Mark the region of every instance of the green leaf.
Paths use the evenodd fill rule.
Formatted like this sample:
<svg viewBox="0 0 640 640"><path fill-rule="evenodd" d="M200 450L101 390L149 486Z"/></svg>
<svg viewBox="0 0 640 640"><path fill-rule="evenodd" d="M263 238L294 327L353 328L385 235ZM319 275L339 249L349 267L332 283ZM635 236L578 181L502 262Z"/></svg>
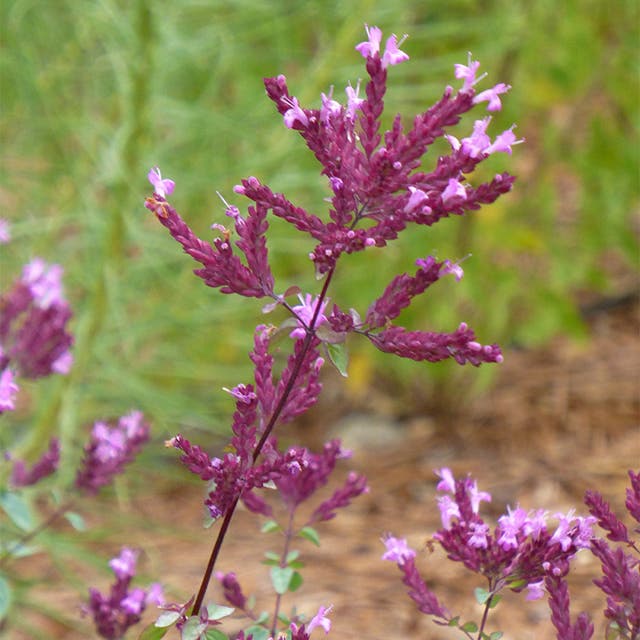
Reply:
<svg viewBox="0 0 640 640"><path fill-rule="evenodd" d="M158 617L154 624L157 627L165 628L173 625L180 617L180 613L175 611L165 611Z"/></svg>
<svg viewBox="0 0 640 640"><path fill-rule="evenodd" d="M474 589L474 593L476 600L480 605L484 605L491 596L491 592L483 588L478 587Z"/></svg>
<svg viewBox="0 0 640 640"><path fill-rule="evenodd" d="M299 533L300 537L307 539L311 542L316 546L320 547L320 540L318 534L314 528L307 526L301 529Z"/></svg>
<svg viewBox="0 0 640 640"><path fill-rule="evenodd" d="M87 530L87 527L84 518L79 513L69 511L64 514L64 517L68 520L71 525L76 531L83 532Z"/></svg>
<svg viewBox="0 0 640 640"><path fill-rule="evenodd" d="M0 506L5 512L17 527L24 531L31 531L35 526L35 524L32 512L27 502L17 493L6 491L0 491Z"/></svg>
<svg viewBox="0 0 640 640"><path fill-rule="evenodd" d="M502 639L503 633L504 632L498 631L494 631L496 632L492 632L489 637L489 640L500 640L501 637Z"/></svg>
<svg viewBox="0 0 640 640"><path fill-rule="evenodd" d="M0 620L3 620L6 616L9 609L11 605L12 597L12 592L11 588L9 584L1 574L0 577Z"/></svg>
<svg viewBox="0 0 640 640"><path fill-rule="evenodd" d="M262 525L261 530L262 533L269 533L281 530L280 525L276 521L271 519L267 521Z"/></svg>
<svg viewBox="0 0 640 640"><path fill-rule="evenodd" d="M460 629L464 631L469 633L473 633L477 631L478 627L476 623L472 621L470 621L461 626Z"/></svg>
<svg viewBox="0 0 640 640"><path fill-rule="evenodd" d="M288 565L298 558L300 554L301 553L297 550L293 550L288 553L284 562Z"/></svg>
<svg viewBox="0 0 640 640"><path fill-rule="evenodd" d="M286 593L294 573L294 569L287 567L281 567L272 567L270 571L271 579L274 589L279 595Z"/></svg>
<svg viewBox="0 0 640 640"><path fill-rule="evenodd" d="M228 636L221 631L216 629L210 629L205 633L204 638L206 640L229 640Z"/></svg>
<svg viewBox="0 0 640 640"><path fill-rule="evenodd" d="M501 600L502 596L496 594L493 597L490 604L489 605L489 609L492 609L496 607Z"/></svg>
<svg viewBox="0 0 640 640"><path fill-rule="evenodd" d="M345 343L324 343L329 357L331 361L338 371L343 377L348 377L347 369L348 365L348 353Z"/></svg>
<svg viewBox="0 0 640 640"><path fill-rule="evenodd" d="M451 627L458 627L459 623L459 616L456 616L449 621L448 626Z"/></svg>
<svg viewBox="0 0 640 640"><path fill-rule="evenodd" d="M267 640L270 638L270 634L269 630L257 625L253 625L245 630L245 636L252 635L254 640Z"/></svg>
<svg viewBox="0 0 640 640"><path fill-rule="evenodd" d="M160 628L151 623L141 633L138 637L138 640L159 640L164 637L169 630L169 627Z"/></svg>
<svg viewBox="0 0 640 640"><path fill-rule="evenodd" d="M228 616L232 614L235 610L235 608L217 604L213 603L207 605L208 620L218 620Z"/></svg>
<svg viewBox="0 0 640 640"><path fill-rule="evenodd" d="M303 581L302 575L297 571L295 571L290 581L289 586L289 591L294 592L302 585Z"/></svg>
<svg viewBox="0 0 640 640"><path fill-rule="evenodd" d="M272 551L267 551L264 555L266 559L263 563L264 564L271 565L275 563L275 564L279 564L280 562L280 555Z"/></svg>
<svg viewBox="0 0 640 640"><path fill-rule="evenodd" d="M184 625L181 632L181 640L202 640L202 636L207 630L207 622L203 623L198 616L191 616Z"/></svg>

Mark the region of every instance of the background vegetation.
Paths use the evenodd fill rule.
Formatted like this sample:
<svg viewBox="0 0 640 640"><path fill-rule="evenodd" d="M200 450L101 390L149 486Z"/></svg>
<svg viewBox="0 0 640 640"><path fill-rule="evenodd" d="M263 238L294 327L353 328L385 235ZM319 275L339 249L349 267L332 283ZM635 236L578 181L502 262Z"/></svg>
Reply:
<svg viewBox="0 0 640 640"><path fill-rule="evenodd" d="M262 77L283 72L303 104L319 104L319 94L335 84L337 94L365 73L354 45L364 39L364 22L410 37L404 47L413 60L392 70L387 102L389 119L399 110L409 118L438 99L445 84L456 84L452 67L471 51L489 74L488 83L504 81L514 86L491 129L496 133L516 122L518 135L528 140L509 157L496 158L490 170L508 170L520 177L514 192L473 217L443 221L434 228L413 230L383 255L373 251L352 258L337 280L334 299L363 310L393 274L412 268L413 258L431 253L456 260L470 254L463 282L441 282L404 320L415 329L453 330L462 319L475 328L482 341L516 345L537 344L562 331L580 337L582 326L578 305L588 291L605 296L623 293L615 276L630 271L637 261L638 147L637 3L630 1L565 0L561 10L550 0L507 0L427 2L344 1L98 0L92 2L13 0L1 3L2 42L2 215L11 220L14 240L0 250L3 288L34 254L65 265L67 293L75 310L76 364L70 377L41 383L30 392L37 401L15 415L24 453L41 448L45 435L61 432L64 445L81 442L87 423L138 407L152 417L159 440L182 429L226 430L231 403L218 389L248 379L251 329L260 319L260 304L214 293L191 275L192 263L142 207L148 168L156 164L178 184L172 202L198 233L207 238L210 224L225 217L216 190L234 202L232 186L250 174L320 214L327 188L299 137L287 130L262 91ZM307 256L309 245L276 221L270 243L282 291L292 282L315 286ZM402 388L412 384L427 396L459 385L458 370L402 363L386 357L383 372ZM352 344L351 392L360 392L381 374L380 361L367 345ZM487 384L490 367L469 376L474 385ZM38 411L35 431L19 429L32 421L32 410Z"/></svg>

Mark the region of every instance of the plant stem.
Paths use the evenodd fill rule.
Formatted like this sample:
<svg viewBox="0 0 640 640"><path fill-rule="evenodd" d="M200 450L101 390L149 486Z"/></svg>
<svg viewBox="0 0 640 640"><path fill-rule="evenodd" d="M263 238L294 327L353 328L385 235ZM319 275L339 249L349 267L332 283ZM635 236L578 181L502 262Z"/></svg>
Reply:
<svg viewBox="0 0 640 640"><path fill-rule="evenodd" d="M71 500L63 504L38 526L26 534L16 542L0 556L0 569L7 565L10 560L16 556L12 555L21 547L34 538L40 533L49 527L62 515L73 507L73 501Z"/></svg>
<svg viewBox="0 0 640 640"><path fill-rule="evenodd" d="M315 327L335 269L334 266L328 273L317 301L313 316L306 329L306 333L303 345L284 390L259 441L254 450L252 458L252 467L256 461L263 447L283 410L292 391L303 363L312 343L315 333ZM226 512L211 553L190 615L195 616L199 614L220 550L241 495L239 494Z"/></svg>
<svg viewBox="0 0 640 640"><path fill-rule="evenodd" d="M287 525L287 529L285 533L285 542L281 556L280 565L278 565L282 568L286 567L286 559L288 555L291 541L293 536L293 524L295 508L294 506L290 511L289 516L289 520ZM272 637L276 638L277 622L283 594L277 593L273 618L272 627L270 632Z"/></svg>

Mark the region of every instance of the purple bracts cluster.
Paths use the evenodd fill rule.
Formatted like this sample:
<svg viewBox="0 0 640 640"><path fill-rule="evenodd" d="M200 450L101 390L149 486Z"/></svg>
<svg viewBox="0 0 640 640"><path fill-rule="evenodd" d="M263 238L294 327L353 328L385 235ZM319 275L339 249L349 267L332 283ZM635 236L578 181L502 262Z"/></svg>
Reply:
<svg viewBox="0 0 640 640"><path fill-rule="evenodd" d="M34 485L42 479L52 474L57 470L60 458L60 446L58 438L52 438L48 448L34 465L28 470L24 461L20 460L14 461L10 481L12 486L16 488Z"/></svg>
<svg viewBox="0 0 640 640"><path fill-rule="evenodd" d="M129 548L123 548L120 555L112 559L109 564L115 575L116 581L111 587L109 594L105 595L95 588L89 590L89 603L84 609L85 614L91 615L94 621L97 633L103 638L110 640L118 640L124 637L127 629L139 621L142 613L148 604L163 605L164 599L161 586L157 583L152 584L147 591L140 588L130 588L131 579L135 576L137 553Z"/></svg>
<svg viewBox="0 0 640 640"><path fill-rule="evenodd" d="M602 569L602 577L593 581L600 588L606 596L607 605L603 615L615 626L621 637L635 638L640 637L640 558L640 551L637 544L629 536L627 528L613 511L610 506L598 492L588 491L585 496L585 503L601 528L607 532L607 538L613 542L623 543L630 550L635 551L635 556L620 546L613 548L603 539L593 539L591 547L592 552L600 561ZM640 476L640 472L635 473L629 469L630 486L626 491L625 505L629 514L636 521L635 532L640 534Z"/></svg>
<svg viewBox="0 0 640 640"><path fill-rule="evenodd" d="M67 374L73 361L70 351L74 339L67 329L72 312L63 294L61 281L62 269L59 265L49 265L37 257L25 266L22 275L13 285L11 289L0 297L0 412L14 409L14 396L18 389L15 376L35 379L56 373Z"/></svg>
<svg viewBox="0 0 640 640"><path fill-rule="evenodd" d="M134 411L120 418L115 426L111 427L107 424L99 421L94 424L89 441L84 447L84 457L76 477L75 484L77 488L90 494L95 494L102 487L110 483L116 475L122 472L125 466L133 461L149 438L150 428L142 413L138 411Z"/></svg>
<svg viewBox="0 0 640 640"><path fill-rule="evenodd" d="M568 570L569 562L578 550L588 548L593 535L592 528L596 518L574 516L572 511L566 514L556 514L557 526L549 528L548 513L541 510L529 511L519 508L513 509L509 508L506 514L500 517L493 531L479 515L479 508L482 501L490 500L491 495L478 491L476 483L469 477L456 481L448 468L438 471L441 478L438 489L447 493L438 499L443 526L434 536L452 560L462 562L468 569L486 576L492 589L503 586L519 592L526 587L534 588L546 575L563 576Z"/></svg>
<svg viewBox="0 0 640 640"><path fill-rule="evenodd" d="M474 187L466 179L482 161L495 152L510 153L517 140L512 127L492 139L487 133L491 117L476 120L471 134L459 140L445 131L460 122L461 116L485 101L490 112L501 109L501 96L510 88L502 83L476 94L478 62L469 59L468 65L455 65L455 76L464 82L457 92L448 86L440 101L414 118L412 127L406 133L398 115L389 131L380 133L388 69L409 59L392 35L381 52L382 35L378 27L367 27L368 40L355 47L365 59L368 78L362 98L359 94L360 85L346 87L346 105L323 93L321 108L305 108L289 92L284 75L265 79L266 92L283 118L285 126L299 133L319 162L332 194L328 221L295 205L282 194L276 193L253 176L243 180L233 189L253 202L244 218L235 206L227 205L227 216L233 219L237 241L231 242L231 232L219 224L212 225L221 235L208 244L195 235L165 198L173 189L173 182L162 178L157 167L149 175L155 193L145 203L189 255L204 266L195 272L210 286L249 297L269 297L287 308L299 324L289 335L300 339L328 321L335 333L321 338L328 342L342 342L351 331L367 336L377 349L419 361L439 361L451 357L461 364L501 362L502 356L497 345L481 345L464 322L452 333L415 332L390 324L411 301L445 273L463 274L459 266L429 258L417 260L418 270L414 276L403 274L393 279L368 311L364 323L354 317L347 324L338 306L329 317L325 316L326 297L315 300L321 311L316 316L313 296L300 297L302 305L288 306L285 295L276 295L265 240L268 213L288 221L300 232L310 235L317 243L310 256L318 275L332 274L341 255L386 245L410 224L430 225L447 216L464 214L492 201L510 190L515 179L506 172ZM421 158L437 138L447 137L452 153L440 157L431 171L422 170ZM304 323L312 317L317 318L313 328Z"/></svg>

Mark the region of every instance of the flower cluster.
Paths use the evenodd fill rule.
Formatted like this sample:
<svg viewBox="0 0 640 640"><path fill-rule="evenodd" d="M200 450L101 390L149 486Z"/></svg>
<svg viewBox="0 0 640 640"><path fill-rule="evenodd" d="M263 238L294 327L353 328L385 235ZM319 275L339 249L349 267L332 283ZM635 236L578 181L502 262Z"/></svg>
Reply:
<svg viewBox="0 0 640 640"><path fill-rule="evenodd" d="M461 562L469 569L486 577L492 591L497 591L505 587L518 591L528 588L528 600L543 596L541 589L543 578L548 575L564 576L569 568L569 562L579 549L589 548L593 533L592 528L596 518L575 516L573 510L566 514L558 513L553 517L558 523L553 527L549 527L549 514L543 510L527 511L519 507L514 509L508 508L507 513L499 517L493 532L479 515L479 508L482 501L491 501L490 494L478 490L476 482L471 477L455 480L450 470L444 467L438 473L441 479L437 486L438 490L447 492L437 499L443 526L434 536L452 560Z"/></svg>
<svg viewBox="0 0 640 640"><path fill-rule="evenodd" d="M393 324L403 310L440 278L451 274L459 281L463 274L460 265L428 256L416 259L416 273L403 273L391 279L363 315L353 309L346 313L336 302L329 305L328 289L341 256L385 247L413 224L429 226L448 216L471 212L509 192L515 179L507 173L496 174L489 182L473 185L466 179L482 161L497 152L510 153L517 141L512 127L492 139L488 133L491 117L477 119L472 132L460 140L447 133L467 112L486 101L488 111L497 111L508 86L503 83L476 93L478 62L469 59L468 65L456 65L454 75L463 82L458 91L448 86L439 102L416 116L406 132L398 114L387 132L380 132L389 69L409 59L396 35L389 36L382 48L382 33L379 28L366 26L367 40L355 46L364 59L368 77L361 95L361 83L347 86L345 104L333 98L333 90L321 96L321 108L306 108L290 93L284 75L264 79L265 89L287 128L298 133L319 163L331 195L327 218L303 209L252 176L241 181L233 190L250 201L246 214L224 201L230 228L214 222L212 243L199 238L167 200L176 186L155 167L147 174L154 191L144 204L199 266L194 272L208 286L247 297L271 299L264 307L265 314L280 306L290 315L280 327L258 325L250 357L255 370L253 382L226 389L236 400L231 443L222 457L213 457L179 434L166 443L180 451L183 464L210 484L206 504L212 517L224 519L191 614L195 624L203 624L202 600L230 520L240 499L252 511L268 516L272 509L258 489L275 486L291 518L296 508L325 484L338 459L347 456L337 441L328 443L318 455L296 446L280 452L272 430L302 414L317 401L321 388L319 374L327 356L340 368L338 355L349 334L361 334L379 350L415 360L433 362L450 358L474 365L503 361L498 345L481 345L464 321L451 334L412 330ZM293 286L276 290L266 240L270 216L280 217L316 243L309 257L322 287L317 296ZM306 525L333 518L336 510L367 490L365 478L352 472L342 487L315 509ZM275 336L285 330L294 343L280 374L274 374ZM452 152L439 158L432 169L422 168L421 159L435 140L446 136ZM295 568L286 556L277 560L278 591L280 595L289 588ZM245 601L235 579L228 579L224 591L235 606ZM307 638L310 626L289 628L293 638ZM186 605L171 610L183 620ZM288 543L294 533L289 525L285 537ZM547 561L558 560L552 553Z"/></svg>
<svg viewBox="0 0 640 640"><path fill-rule="evenodd" d="M281 114L287 127L298 132L320 163L332 193L328 222L292 203L282 194L275 193L255 177L247 178L233 189L253 202L244 218L235 206L227 205L227 215L232 218L238 239L235 243L245 261L235 252L230 231L218 223L212 226L222 234L210 244L198 238L166 200L175 183L161 177L157 167L148 174L155 191L145 204L191 256L203 266L194 272L208 284L224 292L253 297L269 297L289 310L298 323L290 335L298 340L327 322L334 331L326 340L340 343L351 331L366 336L377 349L415 360L438 361L451 357L462 363L500 362L503 358L497 345L482 346L464 322L453 334L407 330L391 323L413 299L448 272L462 278L462 268L447 261L437 262L431 257L418 259L416 275L403 274L393 279L361 320L357 313L346 314L336 305L326 314L326 297L300 296L301 305L288 305L286 295L276 294L265 239L268 212L286 221L318 242L310 257L319 275L331 276L341 255L387 245L411 224L432 225L443 217L462 214L492 202L511 189L514 178L505 172L474 188L465 179L480 163L495 152L510 152L517 141L512 127L492 140L487 133L490 116L476 121L471 135L460 140L444 132L476 105L486 101L491 112L501 108L500 96L510 88L502 83L476 94L478 62L470 60L468 65L456 65L455 74L464 84L456 93L449 86L440 101L414 119L412 128L405 133L398 115L391 130L382 135L380 129L388 67L409 59L398 47L397 37L391 35L381 55L381 31L375 27L367 27L368 40L355 48L365 57L369 78L363 98L349 85L345 106L323 93L321 109L305 108L289 92L284 76L264 79L267 94ZM420 159L436 138L446 136L451 146L451 155L439 157L435 170L422 170Z"/></svg>
<svg viewBox="0 0 640 640"><path fill-rule="evenodd" d="M63 294L61 279L63 268L58 265L49 265L37 257L25 266L21 277L14 283L12 288L0 297L0 412L14 409L15 395L19 389L15 381L16 376L34 379L57 373L67 374L72 364L70 348L74 341L67 328L72 312Z"/></svg>
<svg viewBox="0 0 640 640"><path fill-rule="evenodd" d="M575 516L573 511L555 514L556 526L550 526L549 514L543 510L527 511L518 507L499 517L493 530L479 515L481 502L492 500L490 494L479 490L475 481L470 477L456 480L448 467L436 472L440 479L437 488L445 493L437 498L443 527L432 537L446 552L449 559L462 563L470 570L486 578L488 600L496 598L498 593L506 588L516 592L528 591L527 600L543 597L546 584L552 600L562 587L571 560L578 550L590 548L596 518ZM415 551L408 547L405 540L387 536L384 541L386 549L383 559L394 561L404 574L403 582L409 587L409 594L422 612L433 616L443 624L451 621L451 616L421 578L414 563ZM578 625L585 624L582 616Z"/></svg>
<svg viewBox="0 0 640 640"><path fill-rule="evenodd" d="M97 633L103 638L110 640L119 640L123 637L127 629L138 622L147 605L154 604L159 606L163 604L164 600L161 584L154 583L146 590L139 588L129 588L136 571L137 552L128 548L123 548L119 556L112 559L109 564L115 575L116 579L107 596L94 588L89 589L89 601L84 610L85 614L91 615L94 621Z"/></svg>
<svg viewBox="0 0 640 640"><path fill-rule="evenodd" d="M77 488L89 494L95 494L102 487L110 483L115 475L121 473L126 465L133 461L149 438L149 426L141 412L135 411L118 419L118 424L112 427L100 420L94 424L89 442L84 447L84 458L76 477L75 484Z"/></svg>
<svg viewBox="0 0 640 640"><path fill-rule="evenodd" d="M614 548L603 539L597 539L592 542L592 551L601 563L603 576L593 582L605 593L607 605L603 615L610 621L610 631L621 637L635 638L640 637L640 549L637 542L632 539L625 524L618 518L609 505L598 492L588 491L585 496L585 503L601 528L607 532L606 539L623 544L630 550L635 551L636 557L621 547ZM634 473L631 469L628 473L631 486L627 489L625 505L629 515L637 522L633 532L640 536L640 471Z"/></svg>

